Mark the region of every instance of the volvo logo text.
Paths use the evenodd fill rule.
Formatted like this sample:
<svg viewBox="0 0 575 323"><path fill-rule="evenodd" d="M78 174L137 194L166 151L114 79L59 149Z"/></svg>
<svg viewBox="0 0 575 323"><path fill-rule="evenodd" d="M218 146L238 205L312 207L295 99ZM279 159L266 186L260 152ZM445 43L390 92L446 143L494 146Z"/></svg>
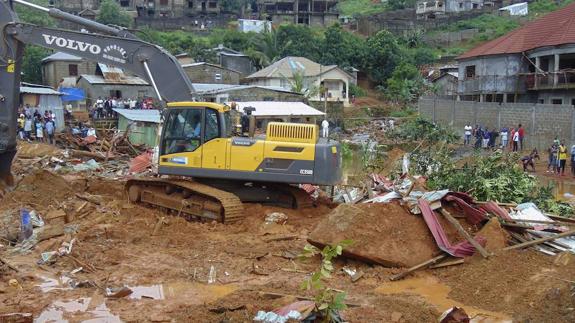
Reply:
<svg viewBox="0 0 575 323"><path fill-rule="evenodd" d="M83 52L89 51L92 54L96 55L100 54L101 50L100 46L80 41L73 40L46 34L42 34L47 45L55 44L57 46L62 48L66 48Z"/></svg>

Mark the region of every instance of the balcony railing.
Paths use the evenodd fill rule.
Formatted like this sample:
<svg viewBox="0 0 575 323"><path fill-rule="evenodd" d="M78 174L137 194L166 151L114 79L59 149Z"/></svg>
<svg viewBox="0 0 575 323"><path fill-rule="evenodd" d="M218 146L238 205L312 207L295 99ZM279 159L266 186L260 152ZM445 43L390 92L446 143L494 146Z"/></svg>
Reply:
<svg viewBox="0 0 575 323"><path fill-rule="evenodd" d="M567 70L569 71L549 72L535 73L523 74L522 76L525 81L526 88L530 90L560 89L570 89L575 88L575 70Z"/></svg>
<svg viewBox="0 0 575 323"><path fill-rule="evenodd" d="M522 82L520 75L509 76L491 75L483 76L468 77L463 80L459 80L458 85L458 92L470 94L475 93L521 92L525 92L525 82Z"/></svg>

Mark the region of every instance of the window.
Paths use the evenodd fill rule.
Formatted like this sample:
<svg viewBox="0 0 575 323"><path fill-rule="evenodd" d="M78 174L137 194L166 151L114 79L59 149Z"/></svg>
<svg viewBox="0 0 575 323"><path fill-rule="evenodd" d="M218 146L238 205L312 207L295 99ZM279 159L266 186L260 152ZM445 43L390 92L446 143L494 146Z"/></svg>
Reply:
<svg viewBox="0 0 575 323"><path fill-rule="evenodd" d="M76 64L69 64L68 67L68 75L71 76L78 76L78 65Z"/></svg>
<svg viewBox="0 0 575 323"><path fill-rule="evenodd" d="M571 105L575 106L575 99L571 99Z"/></svg>
<svg viewBox="0 0 575 323"><path fill-rule="evenodd" d="M169 0L160 0L160 5L163 6L168 6L169 4Z"/></svg>
<svg viewBox="0 0 575 323"><path fill-rule="evenodd" d="M509 94L507 96L507 102L510 103L514 103L515 101L515 95Z"/></svg>
<svg viewBox="0 0 575 323"><path fill-rule="evenodd" d="M201 134L201 123L202 109L175 109L169 111L166 123L166 127L163 146L162 149L162 154L170 154L195 151L200 146Z"/></svg>
<svg viewBox="0 0 575 323"><path fill-rule="evenodd" d="M123 7L129 7L130 5L130 0L120 0L120 6Z"/></svg>
<svg viewBox="0 0 575 323"><path fill-rule="evenodd" d="M217 8L217 2L209 2L209 8Z"/></svg>
<svg viewBox="0 0 575 323"><path fill-rule="evenodd" d="M459 3L459 8L462 9L463 7L463 3Z"/></svg>
<svg viewBox="0 0 575 323"><path fill-rule="evenodd" d="M188 8L193 9L194 7L194 1L192 0L188 0Z"/></svg>
<svg viewBox="0 0 575 323"><path fill-rule="evenodd" d="M465 66L465 77L468 78L475 78L476 74L475 65Z"/></svg>
<svg viewBox="0 0 575 323"><path fill-rule="evenodd" d="M544 104L545 102L546 101L542 98L541 98L539 99L538 100L538 104Z"/></svg>
<svg viewBox="0 0 575 323"><path fill-rule="evenodd" d="M474 3L473 5L473 9L477 9L478 8L478 4Z"/></svg>
<svg viewBox="0 0 575 323"><path fill-rule="evenodd" d="M115 98L122 98L122 92L118 90L110 90L110 97Z"/></svg>
<svg viewBox="0 0 575 323"><path fill-rule="evenodd" d="M218 81L222 79L222 77L220 73L216 73L214 77L216 81Z"/></svg>
<svg viewBox="0 0 575 323"><path fill-rule="evenodd" d="M205 123L204 142L207 142L215 138L219 138L219 131L218 114L216 110L210 109L206 109L205 112Z"/></svg>
<svg viewBox="0 0 575 323"><path fill-rule="evenodd" d="M562 105L563 103L563 99L557 98L553 99L552 98L551 103L557 105Z"/></svg>
<svg viewBox="0 0 575 323"><path fill-rule="evenodd" d="M138 98L143 98L148 96L148 91L146 90L138 90Z"/></svg>

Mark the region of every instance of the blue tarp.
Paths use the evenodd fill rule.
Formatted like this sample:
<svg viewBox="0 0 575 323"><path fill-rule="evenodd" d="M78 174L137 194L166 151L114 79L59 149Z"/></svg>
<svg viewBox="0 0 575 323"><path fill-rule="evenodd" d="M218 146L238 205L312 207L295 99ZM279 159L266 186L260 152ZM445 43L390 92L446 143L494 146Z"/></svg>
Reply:
<svg viewBox="0 0 575 323"><path fill-rule="evenodd" d="M64 94L61 98L63 102L70 101L80 101L85 100L85 94L83 89L79 88L68 88L62 87L58 90Z"/></svg>

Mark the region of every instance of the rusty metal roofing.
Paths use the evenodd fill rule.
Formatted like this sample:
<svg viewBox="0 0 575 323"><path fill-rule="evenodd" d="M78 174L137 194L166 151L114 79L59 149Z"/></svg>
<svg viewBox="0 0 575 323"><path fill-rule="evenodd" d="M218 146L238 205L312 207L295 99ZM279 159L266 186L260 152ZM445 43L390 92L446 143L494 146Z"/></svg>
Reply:
<svg viewBox="0 0 575 323"><path fill-rule="evenodd" d="M519 28L505 35L474 48L458 57L458 60L481 56L508 54L515 54L542 47L551 46L556 46L566 44L575 43L575 2L563 8L550 13Z"/></svg>

